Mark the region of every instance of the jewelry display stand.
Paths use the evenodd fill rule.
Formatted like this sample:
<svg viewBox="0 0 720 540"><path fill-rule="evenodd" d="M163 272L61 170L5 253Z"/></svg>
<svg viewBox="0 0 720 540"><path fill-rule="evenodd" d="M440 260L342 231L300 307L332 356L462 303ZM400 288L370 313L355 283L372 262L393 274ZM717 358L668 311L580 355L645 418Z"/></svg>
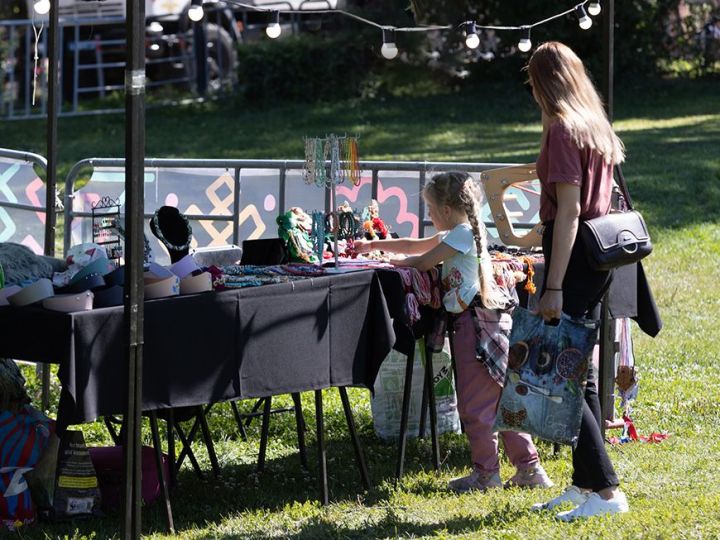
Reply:
<svg viewBox="0 0 720 540"><path fill-rule="evenodd" d="M304 178L306 183L315 185L329 190L330 198L330 210L328 214L328 222L331 226L326 228L325 232L332 234L335 268L338 268L338 250L339 214L337 210L337 199L336 186L347 179L357 187L360 181L359 154L358 150L357 137L339 136L330 134L325 138L305 138L305 163Z"/></svg>
<svg viewBox="0 0 720 540"><path fill-rule="evenodd" d="M118 267L123 256L123 252L122 239L119 232L120 224L120 201L106 196L91 205L91 212L93 243L103 246L106 250L108 259L114 262L115 267Z"/></svg>
<svg viewBox="0 0 720 540"><path fill-rule="evenodd" d="M156 210L153 216L150 220L150 229L153 234L167 250L173 264L188 255L190 246L192 239L192 228L186 215L182 214L177 208L170 206L162 206Z"/></svg>

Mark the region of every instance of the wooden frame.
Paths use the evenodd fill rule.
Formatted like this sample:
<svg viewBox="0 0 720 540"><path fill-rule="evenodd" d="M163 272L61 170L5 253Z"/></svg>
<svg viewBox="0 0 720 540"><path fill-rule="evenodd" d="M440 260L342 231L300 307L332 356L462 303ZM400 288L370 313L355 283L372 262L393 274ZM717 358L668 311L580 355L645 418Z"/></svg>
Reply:
<svg viewBox="0 0 720 540"><path fill-rule="evenodd" d="M535 163L524 165L505 167L484 171L481 175L482 182L485 194L492 213L493 220L497 228L500 239L505 245L529 248L541 246L543 227L541 223L537 224L524 235L519 236L516 232L510 219L512 217L504 203L508 200L512 200L512 196L504 192L514 184L535 180L537 176Z"/></svg>

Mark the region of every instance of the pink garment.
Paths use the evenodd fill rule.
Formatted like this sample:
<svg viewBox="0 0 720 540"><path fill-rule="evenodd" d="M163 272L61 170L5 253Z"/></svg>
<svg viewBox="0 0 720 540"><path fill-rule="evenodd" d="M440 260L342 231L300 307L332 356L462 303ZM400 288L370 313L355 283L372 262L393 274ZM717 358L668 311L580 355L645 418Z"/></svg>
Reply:
<svg viewBox="0 0 720 540"><path fill-rule="evenodd" d="M581 191L580 200L580 219L585 220L605 215L610 211L613 171L613 164L605 162L603 157L598 152L587 147L579 148L572 139L566 127L559 121L549 126L542 148L536 163L538 177L541 183L540 212L540 219L543 223L554 220L557 212L556 183L566 183L579 186Z"/></svg>
<svg viewBox="0 0 720 540"><path fill-rule="evenodd" d="M498 434L492 428L502 388L491 376L486 366L477 360L475 352L476 334L470 313L466 309L454 323L453 348L457 374L458 408L461 420L470 443L472 460L477 470L484 472L495 472L499 470L498 449ZM503 446L510 461L518 470L526 469L539 462L537 451L529 435L515 432L502 432Z"/></svg>

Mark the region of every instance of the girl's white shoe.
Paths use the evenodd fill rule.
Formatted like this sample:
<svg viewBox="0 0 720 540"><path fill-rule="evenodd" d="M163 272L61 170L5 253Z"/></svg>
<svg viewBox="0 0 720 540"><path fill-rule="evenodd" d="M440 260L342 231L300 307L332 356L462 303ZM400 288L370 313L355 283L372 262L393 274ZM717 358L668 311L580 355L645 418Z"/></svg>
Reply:
<svg viewBox="0 0 720 540"><path fill-rule="evenodd" d="M536 511L549 510L568 502L575 506L581 505L586 501L588 494L579 489L577 486L571 485L560 495L546 502L534 504L531 508L532 511Z"/></svg>
<svg viewBox="0 0 720 540"><path fill-rule="evenodd" d="M629 511L629 506L625 494L619 490L612 499L606 500L601 497L596 493L590 493L585 502L572 510L557 514L557 519L567 522L594 516L618 514L619 513L625 513Z"/></svg>

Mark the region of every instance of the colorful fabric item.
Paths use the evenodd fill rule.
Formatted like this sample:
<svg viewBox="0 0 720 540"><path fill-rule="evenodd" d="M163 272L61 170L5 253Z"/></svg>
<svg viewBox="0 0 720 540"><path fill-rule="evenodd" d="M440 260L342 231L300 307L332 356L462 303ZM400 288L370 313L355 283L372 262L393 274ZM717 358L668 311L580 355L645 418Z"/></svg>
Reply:
<svg viewBox="0 0 720 540"><path fill-rule="evenodd" d="M564 314L556 327L546 324L541 317L519 307L514 310L506 379L495 421L495 428L500 431L510 430L528 433L548 441L575 445L578 437L582 415L587 374L591 360L592 350L597 338L597 321L574 319Z"/></svg>
<svg viewBox="0 0 720 540"><path fill-rule="evenodd" d="M630 318L621 318L616 320L616 334L619 345L617 364L617 370L615 382L618 388L618 393L621 399L621 406L625 415L629 415L631 410L631 402L637 398L638 390L638 377L635 365L635 361L632 340L630 322Z"/></svg>
<svg viewBox="0 0 720 540"><path fill-rule="evenodd" d="M434 309L440 308L440 289L439 274L438 270L434 268L426 272L422 272L413 267L395 267L394 269L400 276L404 286L406 297L406 312L410 325L414 324L420 320L420 306L430 306Z"/></svg>
<svg viewBox="0 0 720 540"><path fill-rule="evenodd" d="M653 432L648 436L639 435L631 418L627 415L623 415L624 425L622 435L619 437L616 436L610 437L609 442L614 445L632 442L636 442L659 443L667 439L670 435L666 433Z"/></svg>
<svg viewBox="0 0 720 540"><path fill-rule="evenodd" d="M7 410L0 412L0 521L11 530L17 523L24 524L33 521L35 516L35 510L24 475L36 465L50 437L53 427L53 422L40 412L29 405L25 405L14 413Z"/></svg>
<svg viewBox="0 0 720 540"><path fill-rule="evenodd" d="M456 226L443 237L442 242L455 249L458 253L443 262L442 269L443 305L448 313L461 313L470 305L480 288L478 269L477 250L471 226L465 222Z"/></svg>
<svg viewBox="0 0 720 540"><path fill-rule="evenodd" d="M487 368L490 375L500 386L504 386L508 363L509 339L513 324L511 315L508 311L496 310L473 305L470 309L476 336L476 358Z"/></svg>
<svg viewBox="0 0 720 540"><path fill-rule="evenodd" d="M67 251L66 261L68 265L67 270L63 272L57 272L53 274L52 280L55 287L59 288L67 286L75 275L79 273L81 270L97 260L108 260L107 252L104 247L93 243L86 243L73 246Z"/></svg>

